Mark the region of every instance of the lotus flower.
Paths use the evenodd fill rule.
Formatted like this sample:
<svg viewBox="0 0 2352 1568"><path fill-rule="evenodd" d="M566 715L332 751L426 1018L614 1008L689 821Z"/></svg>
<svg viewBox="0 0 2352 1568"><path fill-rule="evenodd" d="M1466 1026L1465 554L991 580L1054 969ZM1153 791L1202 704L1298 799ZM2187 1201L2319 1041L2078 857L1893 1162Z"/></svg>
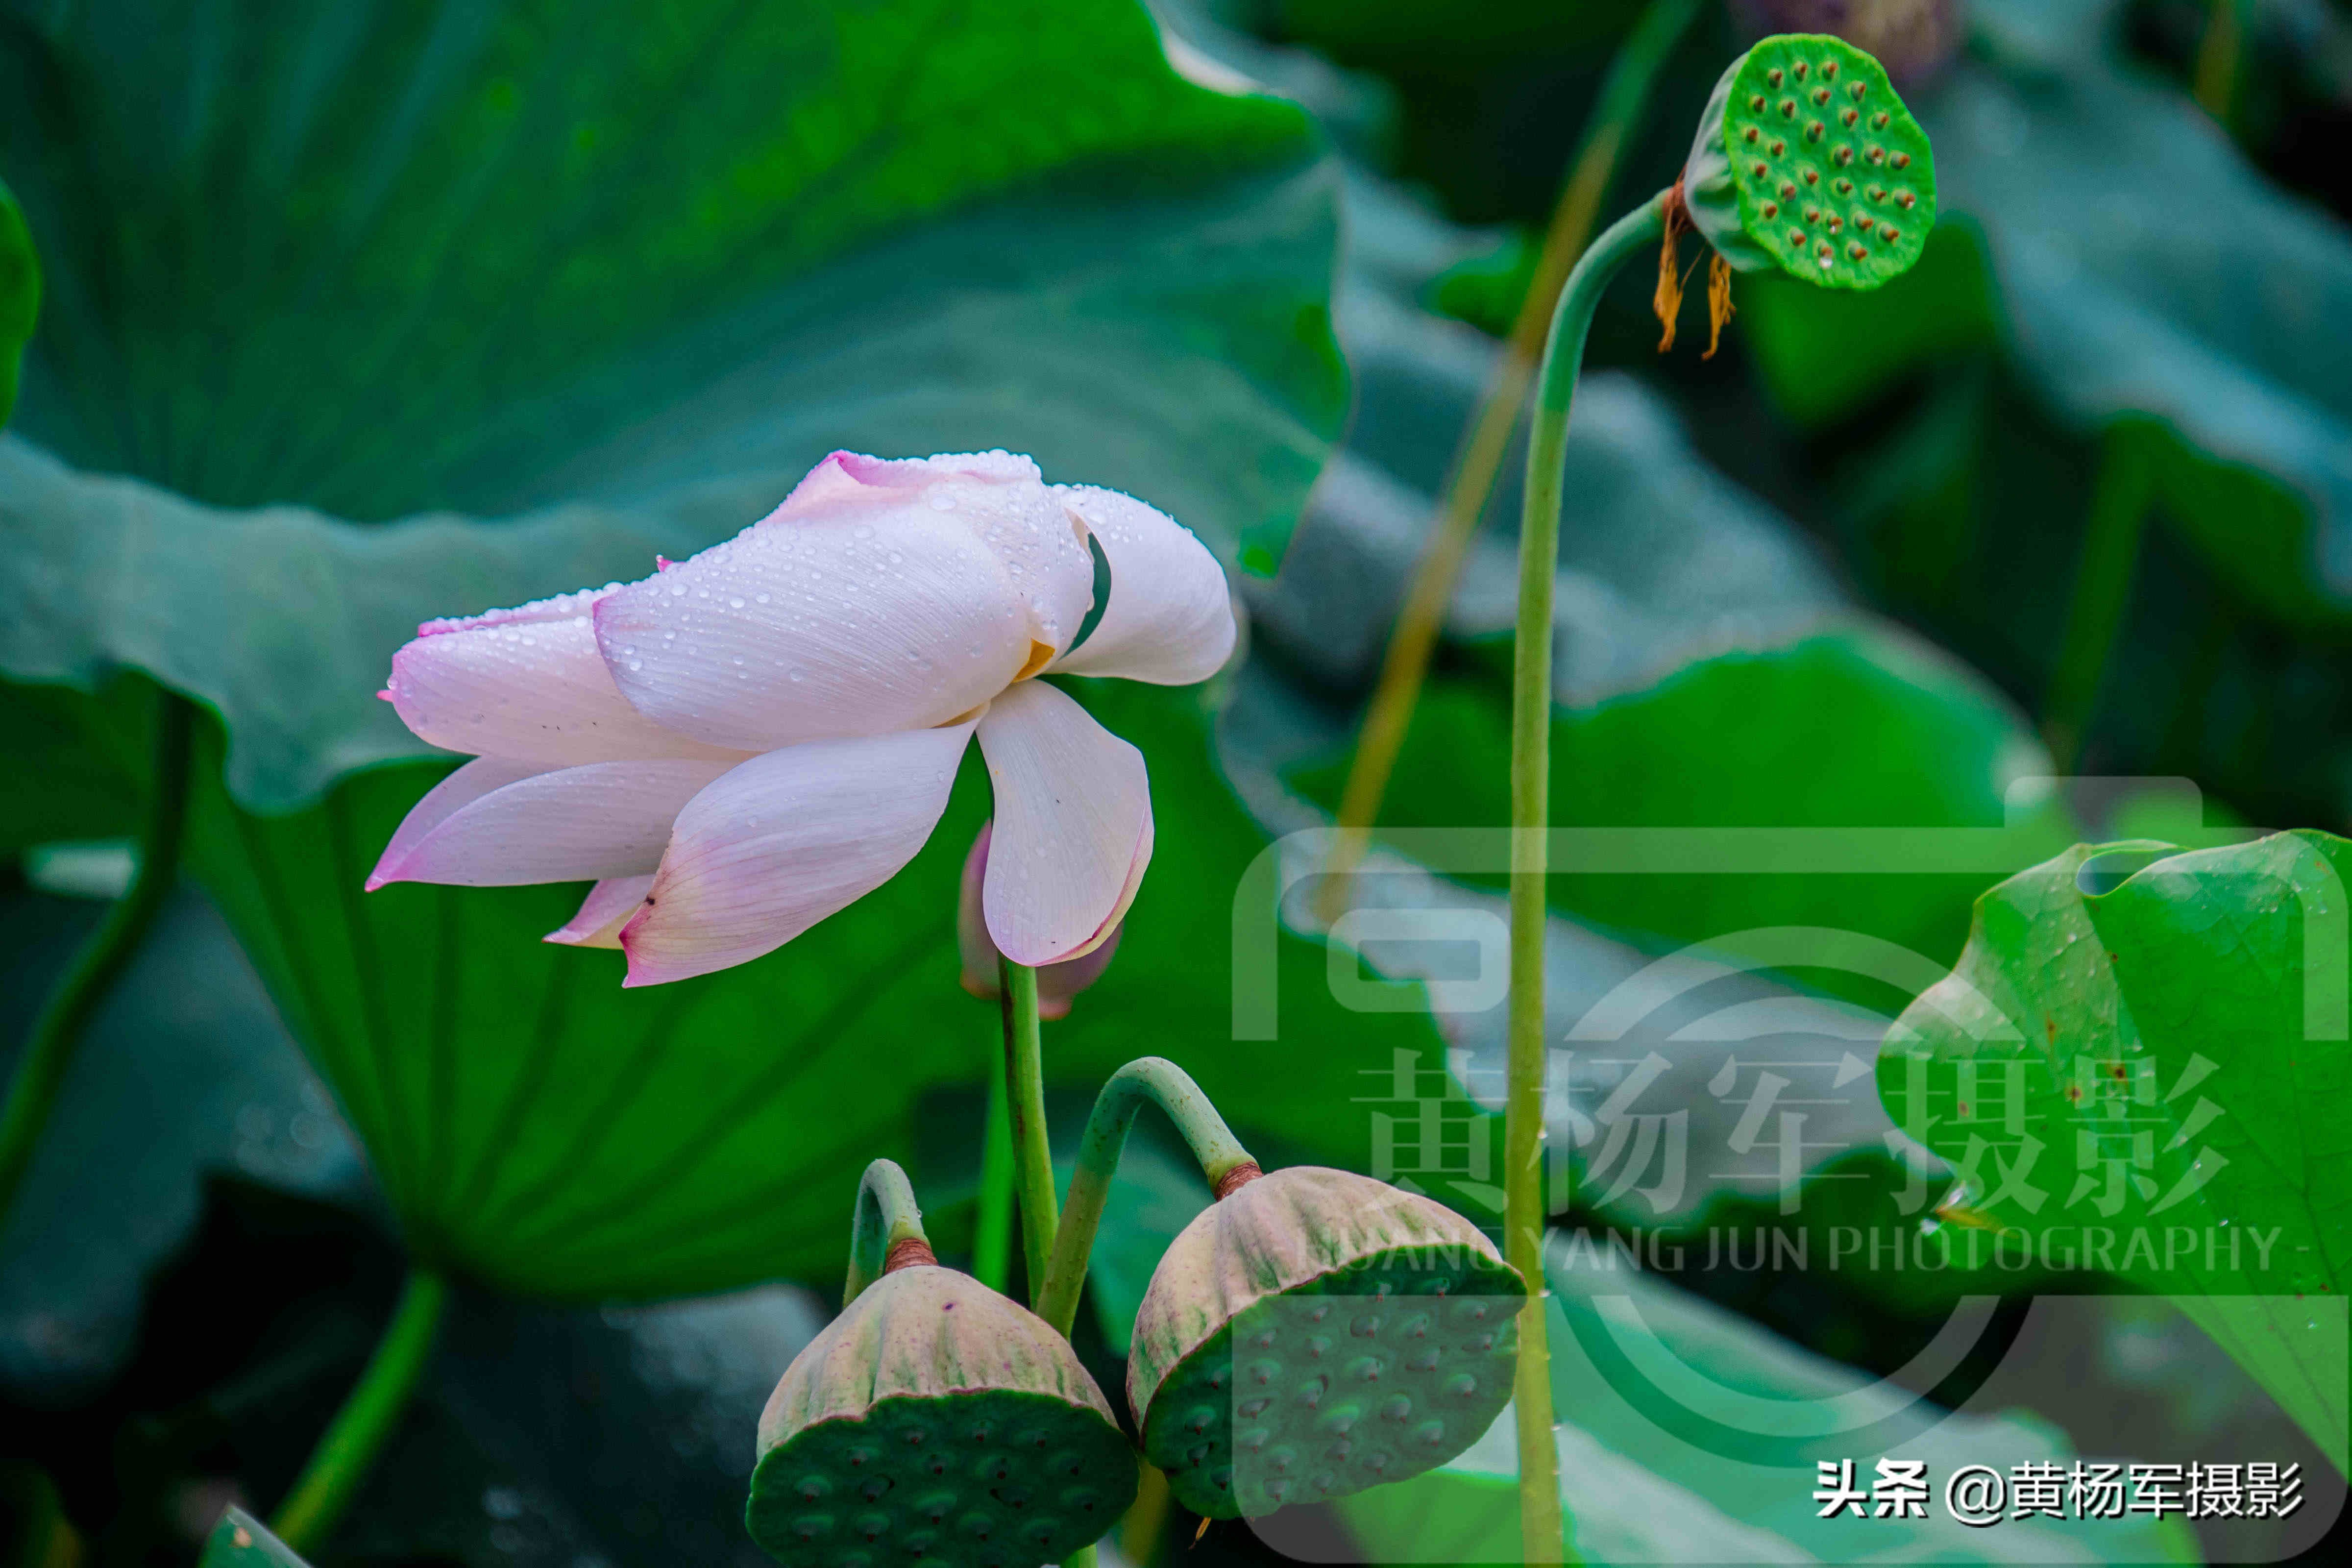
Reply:
<svg viewBox="0 0 2352 1568"><path fill-rule="evenodd" d="M580 910L547 940L626 951L626 985L658 984L730 967L770 952L888 879L923 846L941 816L964 746L977 735L995 793L994 847L982 899L989 937L1013 961L1037 967L1083 956L1108 939L1131 901L1152 849L1152 820L1143 757L1039 675L1066 672L1178 686L1206 679L1227 658L1236 635L1223 574L1206 547L1171 518L1117 491L1045 484L1029 458L995 452L892 461L837 452L818 465L773 512L738 536L645 579L459 619L427 622L396 656L385 697L420 739L474 756L410 811L369 879L482 886L594 879ZM1097 607L1092 543L1108 564L1112 591Z"/></svg>

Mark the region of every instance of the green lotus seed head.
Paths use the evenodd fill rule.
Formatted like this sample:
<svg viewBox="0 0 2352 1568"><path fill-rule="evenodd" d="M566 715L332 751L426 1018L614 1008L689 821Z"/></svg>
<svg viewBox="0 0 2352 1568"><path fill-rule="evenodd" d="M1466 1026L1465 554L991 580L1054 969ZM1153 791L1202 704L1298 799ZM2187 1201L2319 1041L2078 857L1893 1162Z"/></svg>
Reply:
<svg viewBox="0 0 2352 1568"><path fill-rule="evenodd" d="M1100 1538L1129 1506L1138 1487L1136 1459L1102 1393L1063 1339L1038 1317L965 1275L932 1264L897 1268L868 1287L793 1360L763 1410L746 1520L752 1538L790 1568L876 1568L901 1564L940 1568L1038 1568Z"/></svg>
<svg viewBox="0 0 2352 1568"><path fill-rule="evenodd" d="M1898 276L1916 261L1936 216L1937 198L1930 143L1872 56L1832 36L1797 34L1766 38L1726 69L1702 119L1681 183L1690 217L1701 236L1738 271L1779 270L1824 287L1870 290Z"/></svg>
<svg viewBox="0 0 2352 1568"><path fill-rule="evenodd" d="M1261 1516L1286 1503L1322 1501L1423 1472L1456 1457L1483 1435L1509 1398L1523 1281L1475 1226L1444 1206L1364 1176L1320 1167L1290 1167L1246 1183L1196 1217L1163 1255L1139 1310L1129 1363L1128 1393L1148 1459L1166 1472L1174 1498L1203 1517Z"/></svg>

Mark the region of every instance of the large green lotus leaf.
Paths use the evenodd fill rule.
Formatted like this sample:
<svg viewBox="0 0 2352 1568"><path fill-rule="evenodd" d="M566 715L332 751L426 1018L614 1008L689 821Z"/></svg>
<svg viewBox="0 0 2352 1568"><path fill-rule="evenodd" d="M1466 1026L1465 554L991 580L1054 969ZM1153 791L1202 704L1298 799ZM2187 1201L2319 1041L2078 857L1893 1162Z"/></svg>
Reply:
<svg viewBox="0 0 2352 1568"><path fill-rule="evenodd" d="M1750 340L1769 386L1790 412L1813 421L1843 416L1900 371L1981 339L1994 316L2007 348L2045 404L2074 425L2097 429L2128 416L2153 416L2170 435L2155 476L2166 512L2253 600L2291 619L2338 619L2352 606L2352 237L2333 216L2268 182L2186 97L2119 65L2119 0L1982 0L1974 9L1986 47L1917 105L1936 144L1944 237L1917 279L1874 301L1832 300L1818 290L1756 289Z"/></svg>
<svg viewBox="0 0 2352 1568"><path fill-rule="evenodd" d="M1130 262L1164 237L1127 226L1162 203L1311 156L1310 132L1293 106L1201 89L1175 75L1140 7L1087 0L1037 0L962 13L927 4L620 4L583 12L546 0L431 10L404 5L246 4L155 11L121 1L26 19L7 35L11 115L0 154L50 266L50 306L27 375L26 431L76 465L135 473L220 505L293 501L369 521L436 507L498 514L580 494L584 478L629 488L729 453L728 469L797 458L806 387L830 386L837 408L879 394L913 403L940 393L876 374L860 342L958 331L977 381L1010 409L1045 362L1109 395L1139 337L1070 262L1123 231ZM1286 329L1316 295L1287 296L1316 265L1302 256L1292 268L1141 273L1129 285L1194 310L1139 331L1207 360L1239 353L1228 375L1306 371L1328 395L1330 358L1318 331L1253 342L1230 318L1239 299ZM915 279L892 257L873 285L819 267L914 221L955 214L982 226L922 253L960 262ZM1022 324L1061 327L1053 348L986 332L1045 279L1063 282ZM1076 176L1100 212L1087 217L1042 178Z"/></svg>
<svg viewBox="0 0 2352 1568"><path fill-rule="evenodd" d="M0 723L11 738L11 765L0 773L0 851L15 852L46 841L128 838L139 829L153 729L154 688L144 680L124 675L93 696L60 687L24 687L0 682Z"/></svg>
<svg viewBox="0 0 2352 1568"><path fill-rule="evenodd" d="M1035 453L1053 479L1105 483L1150 497L1241 563L1269 570L1343 408L1345 377L1327 326L1333 192L1311 127L1293 105L1195 87L1169 67L1148 16L1122 0L1048 0L958 13L923 4L560 6L548 0L432 9L313 4L79 7L0 28L0 163L47 262L45 314L27 358L16 443L0 451L0 581L16 608L0 632L0 670L19 680L88 685L131 665L217 706L231 725L230 787L260 810L308 802L345 769L422 751L367 694L417 620L644 573L755 520L830 447L901 454L1001 446Z"/></svg>
<svg viewBox="0 0 2352 1568"><path fill-rule="evenodd" d="M2144 1520L2006 1520L1997 1531L1970 1530L1944 1510L1940 1481L1962 1463L2060 1462L2072 1458L2063 1436L2031 1415L1951 1414L1905 1389L1819 1356L1636 1268L1596 1268L1573 1261L1550 1266L1552 1373L1563 1500L1580 1560L1595 1563L2047 1562L2182 1563L2199 1560L2187 1530ZM1516 1448L1507 1420L1460 1458L1428 1474L1343 1499L1333 1507L1370 1562L1405 1563L1502 1563L1520 1561ZM1864 1491L1879 1457L1926 1460L1936 1494L1923 1520L1823 1518L1812 1499L1818 1459L1852 1459Z"/></svg>
<svg viewBox="0 0 2352 1568"><path fill-rule="evenodd" d="M307 1562L243 1509L233 1504L226 1510L207 1539L199 1568L309 1568Z"/></svg>
<svg viewBox="0 0 2352 1568"><path fill-rule="evenodd" d="M0 425L5 425L16 402L23 350L31 337L37 312L40 282L37 259L20 211L6 186L0 184Z"/></svg>
<svg viewBox="0 0 2352 1568"><path fill-rule="evenodd" d="M445 515L383 527L354 526L299 507L224 512L136 479L82 474L16 436L0 436L0 542L5 542L15 610L0 626L0 668L20 680L95 685L132 668L208 701L229 727L228 784L241 800L268 809L308 800L341 773L390 758L429 754L384 703L373 700L394 652L438 605L452 610L524 602L560 588L642 574L655 551L688 554L709 537L674 517L564 506L490 528ZM5 688L8 707L38 712L42 731L67 738L105 728L103 719L56 688ZM11 788L54 802L43 814L88 814L96 798L68 786L70 775L47 773ZM120 748L83 747L81 768L128 763Z"/></svg>
<svg viewBox="0 0 2352 1568"><path fill-rule="evenodd" d="M953 915L960 865L987 808L985 772L970 757L940 827L914 862L883 888L765 959L696 981L623 991L619 954L541 942L576 905L578 886L469 890L402 884L363 895L361 879L401 815L442 770L408 764L347 778L316 808L272 818L250 814L210 784L196 805L191 854L362 1140L414 1250L509 1292L571 1298L650 1298L718 1289L783 1275L828 1280L839 1270L858 1174L876 1155L916 1160L916 1106L927 1089L971 1081L982 1068L977 1007L958 985ZM1243 1124L1276 1126L1327 1163L1362 1164L1370 1127L1349 1113L1361 1068L1385 1068L1396 1048L1435 1052L1440 1041L1425 1015L1349 1013L1330 995L1319 945L1281 937L1282 1038L1273 1043L1232 1040L1234 892L1265 842L1213 769L1201 694L1089 681L1081 693L1105 722L1147 754L1160 847L1108 973L1048 1036L1048 1083L1089 1090L1119 1064L1144 1053L1178 1060Z"/></svg>
<svg viewBox="0 0 2352 1568"><path fill-rule="evenodd" d="M1552 739L1551 823L1562 827L2003 828L2011 784L2049 772L2047 758L2016 715L1976 677L1936 651L1878 624L1858 620L1774 647L1725 653L1685 665L1651 686L1588 709L1556 709ZM1581 873L1563 864L1549 879L1553 906L1591 922L1675 942L1733 939L1758 928L1818 927L1882 938L1934 959L1959 949L1980 873L1886 868L1874 873L1712 871L1698 854L1689 873ZM1507 695L1493 683L1458 679L1433 682L1417 711L1381 818L1387 827L1501 826L1508 822ZM2042 811L2012 829L2019 860L2047 852L2063 830ZM1328 805L1343 771L1329 764L1294 775L1301 790ZM1869 988L1858 999L1884 1005L1891 996Z"/></svg>
<svg viewBox="0 0 2352 1568"><path fill-rule="evenodd" d="M19 1197L0 1230L0 1389L32 1408L69 1406L105 1384L137 1345L146 1279L184 1245L202 1211L205 1178L220 1173L337 1202L363 1201L366 1185L356 1151L221 920L193 888L183 888L165 906L139 952L94 1017L68 1069ZM103 910L21 889L0 896L0 1072L11 1070L32 1017Z"/></svg>
<svg viewBox="0 0 2352 1568"><path fill-rule="evenodd" d="M2080 1241L2096 1226L2114 1240L2098 1266L2172 1300L2235 1356L2340 1467L2345 1463L2348 1395L2343 1297L2352 1250L2352 1055L2346 1044L2347 841L2301 831L2221 848L2179 852L2151 843L2076 847L1986 892L1967 948L1951 977L1918 999L1891 1030L1879 1060L1879 1086L1891 1117L1957 1166L1979 1220L2040 1247ZM2152 858L2158 857L2105 891L2085 891Z"/></svg>

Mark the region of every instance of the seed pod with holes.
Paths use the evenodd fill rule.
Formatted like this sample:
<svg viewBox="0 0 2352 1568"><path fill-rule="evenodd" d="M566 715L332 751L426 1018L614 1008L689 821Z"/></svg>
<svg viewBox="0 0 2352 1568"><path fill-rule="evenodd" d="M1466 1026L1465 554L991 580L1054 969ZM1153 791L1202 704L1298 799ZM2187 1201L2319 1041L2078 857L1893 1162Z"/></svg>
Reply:
<svg viewBox="0 0 2352 1568"><path fill-rule="evenodd" d="M1731 65L1718 82L1695 139L1682 178L1683 199L1696 231L1738 271L1778 270L1820 286L1859 290L1876 289L1916 262L1937 210L1933 160L1927 139L1873 57L1832 36L1799 34L1768 37Z"/></svg>
<svg viewBox="0 0 2352 1568"><path fill-rule="evenodd" d="M1289 1167L1231 1187L1180 1235L1160 1261L1139 1310L1129 1364L1128 1392L1148 1458L1165 1471L1176 1499L1202 1516L1261 1515L1288 1502L1317 1502L1419 1473L1457 1457L1484 1433L1510 1397L1523 1281L1473 1225L1442 1205L1365 1176L1318 1167Z"/></svg>
<svg viewBox="0 0 2352 1568"><path fill-rule="evenodd" d="M789 1568L874 1568L908 1563L940 1568L1039 1568L1099 1539L1134 1500L1138 1475L1135 1458L1103 1394L1064 1339L1031 1312L966 1276L936 1264L918 1228L899 1221L879 1279L863 1289L853 1263L853 1299L793 1362L762 1412L746 1522L755 1541ZM878 1183L872 1170L860 1205Z"/></svg>

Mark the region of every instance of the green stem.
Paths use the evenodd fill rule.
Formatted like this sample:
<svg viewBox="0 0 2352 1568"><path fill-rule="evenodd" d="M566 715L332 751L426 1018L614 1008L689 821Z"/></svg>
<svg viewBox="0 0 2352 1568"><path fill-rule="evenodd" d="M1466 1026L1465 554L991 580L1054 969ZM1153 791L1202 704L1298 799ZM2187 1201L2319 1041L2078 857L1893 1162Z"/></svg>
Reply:
<svg viewBox="0 0 2352 1568"><path fill-rule="evenodd" d="M1036 1312L1066 1339L1071 1332L1091 1250L1120 1154L1138 1111L1146 1103L1157 1104L1181 1134L1220 1199L1229 1191L1228 1179L1244 1169L1254 1176L1258 1167L1193 1080L1171 1061L1145 1057L1124 1066L1102 1087L1087 1123L1068 1198L1035 1307Z"/></svg>
<svg viewBox="0 0 2352 1568"><path fill-rule="evenodd" d="M186 814L194 708L185 698L167 689L158 694L152 786L137 847L137 862L131 885L84 945L33 1026L8 1088L5 1109L0 1109L0 1228L4 1225L89 1020L135 954L170 893L176 877Z"/></svg>
<svg viewBox="0 0 2352 1568"><path fill-rule="evenodd" d="M850 1255L843 1298L844 1310L896 1263L934 1262L921 1222L920 1211L903 1169L887 1157L871 1161L863 1175L854 1208Z"/></svg>
<svg viewBox="0 0 2352 1568"><path fill-rule="evenodd" d="M443 1277L424 1266L412 1266L398 1304L365 1370L315 1447L307 1465L271 1521L271 1530L298 1552L310 1552L322 1541L347 1507L391 1434L428 1359L450 1291Z"/></svg>
<svg viewBox="0 0 2352 1568"><path fill-rule="evenodd" d="M1000 993L1005 1051L1005 1100L1017 1178L1024 1258L1033 1310L1040 1304L1058 1228L1057 1203L1044 1101L1036 971L1000 956ZM1061 1568L1096 1568L1097 1549L1091 1543L1066 1555Z"/></svg>
<svg viewBox="0 0 2352 1568"><path fill-rule="evenodd" d="M2062 645L2044 705L2044 734L2059 773L2070 772L2075 764L2107 665L2126 619L2153 486L2148 434L2131 421L2114 425L2105 435Z"/></svg>
<svg viewBox="0 0 2352 1568"><path fill-rule="evenodd" d="M2226 129L2231 124L2242 74L2245 42L2252 18L2252 0L2210 0L2206 25L2194 66L2192 93L2201 107Z"/></svg>
<svg viewBox="0 0 2352 1568"><path fill-rule="evenodd" d="M1506 1258L1525 1279L1530 1293L1521 1317L1515 1394L1524 1563L1559 1564L1566 1553L1546 1338L1542 1234L1546 1218L1541 1164L1546 1067L1545 958L1553 612L1567 432L1574 388L1592 315L1610 281L1627 261L1660 244L1670 192L1664 192L1612 225L1581 258L1562 291L1547 339L1531 426L1519 546L1519 581L1512 700L1510 951L1506 1132Z"/></svg>
<svg viewBox="0 0 2352 1568"><path fill-rule="evenodd" d="M1024 1258L1033 1308L1042 1293L1057 1227L1057 1204L1044 1102L1036 974L1034 969L1000 957L1001 1005L1004 1037L1007 1102L1015 1156Z"/></svg>
<svg viewBox="0 0 2352 1568"><path fill-rule="evenodd" d="M1625 144L1644 113L1657 75L1699 9L1698 0L1653 0L1613 60L1559 195L1526 295L1439 502L1437 517L1397 616L1343 788L1327 879L1317 896L1324 919L1335 919L1345 905L1347 877L1362 858L1406 735L1463 564L1508 450L1565 278L1583 253Z"/></svg>
<svg viewBox="0 0 2352 1568"><path fill-rule="evenodd" d="M1135 1568L1152 1568L1173 1500L1164 1472L1148 1462L1141 1465L1138 1496L1118 1527L1120 1556Z"/></svg>
<svg viewBox="0 0 2352 1568"><path fill-rule="evenodd" d="M987 1074L988 1087L973 1249L973 1274L982 1283L1001 1293L1009 1284L1015 1163L1005 1074L992 1071Z"/></svg>

